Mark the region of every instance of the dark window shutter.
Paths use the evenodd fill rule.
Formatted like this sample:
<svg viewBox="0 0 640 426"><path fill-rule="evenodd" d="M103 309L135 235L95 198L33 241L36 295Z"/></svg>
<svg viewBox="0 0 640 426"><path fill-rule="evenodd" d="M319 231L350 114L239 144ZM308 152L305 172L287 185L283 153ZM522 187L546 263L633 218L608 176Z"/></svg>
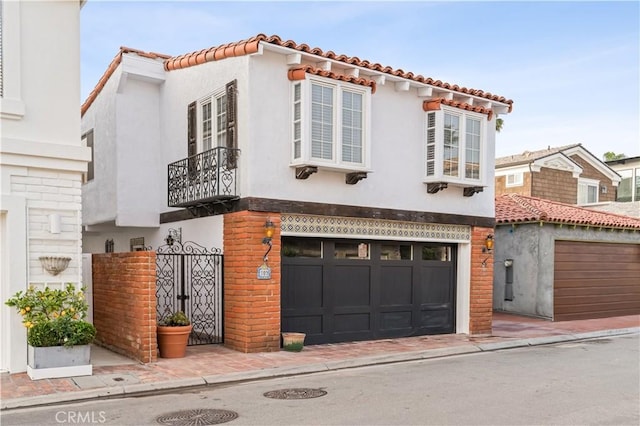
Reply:
<svg viewBox="0 0 640 426"><path fill-rule="evenodd" d="M91 159L89 163L88 164L86 177L87 181L90 181L94 179L94 145L93 130L91 130L86 136L86 144L91 150Z"/></svg>
<svg viewBox="0 0 640 426"><path fill-rule="evenodd" d="M188 105L188 156L192 156L197 154L197 135L196 106L196 102L192 102L192 103Z"/></svg>
<svg viewBox="0 0 640 426"><path fill-rule="evenodd" d="M192 102L192 103L188 105L188 114L187 121L188 145L187 149L188 163L188 170L190 178L195 178L196 174L196 159L192 157L197 154L197 131L196 108L196 102Z"/></svg>
<svg viewBox="0 0 640 426"><path fill-rule="evenodd" d="M234 80L226 84L227 112L226 116L227 120L226 147L233 150L227 152L227 164L228 168L237 168L237 151L234 151L237 147L237 80Z"/></svg>

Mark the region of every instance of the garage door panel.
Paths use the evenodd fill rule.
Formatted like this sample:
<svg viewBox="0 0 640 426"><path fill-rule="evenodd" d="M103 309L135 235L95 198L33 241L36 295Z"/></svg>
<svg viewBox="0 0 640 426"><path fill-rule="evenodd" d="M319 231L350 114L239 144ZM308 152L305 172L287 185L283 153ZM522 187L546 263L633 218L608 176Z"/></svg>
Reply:
<svg viewBox="0 0 640 426"><path fill-rule="evenodd" d="M287 331L306 330L306 332L309 336L316 335L322 335L324 331L323 328L323 315L305 315L303 316L289 316L285 317L282 323L282 330Z"/></svg>
<svg viewBox="0 0 640 426"><path fill-rule="evenodd" d="M451 301L452 293L451 291L450 280L451 271L449 267L422 267L421 303L447 303Z"/></svg>
<svg viewBox="0 0 640 426"><path fill-rule="evenodd" d="M607 289L613 285L617 287L624 288L628 291L630 287L635 290L640 291L640 285L638 285L638 277L631 278L617 278L615 283L611 283L604 279L600 278L586 279L586 278L575 280L562 280L562 287L554 289L557 291L560 290L582 289L597 288L601 287Z"/></svg>
<svg viewBox="0 0 640 426"><path fill-rule="evenodd" d="M336 308L344 306L368 306L371 301L371 287L370 266L348 265L350 266L336 266L331 276L334 284L333 289L334 294L333 301Z"/></svg>
<svg viewBox="0 0 640 426"><path fill-rule="evenodd" d="M334 333L357 332L367 332L371 330L370 321L370 314L366 313L354 313L350 314L338 314L334 316Z"/></svg>
<svg viewBox="0 0 640 426"><path fill-rule="evenodd" d="M380 301L381 306L400 305L413 304L413 269L411 266L405 267L391 267L383 266L381 269L381 278Z"/></svg>
<svg viewBox="0 0 640 426"><path fill-rule="evenodd" d="M559 321L636 314L640 314L640 244L625 244L565 241L556 241L555 246L554 277L554 320Z"/></svg>
<svg viewBox="0 0 640 426"><path fill-rule="evenodd" d="M380 329L384 331L393 330L411 330L412 326L412 311L399 311L395 312L381 312L381 320Z"/></svg>
<svg viewBox="0 0 640 426"><path fill-rule="evenodd" d="M614 293L616 294L604 295L590 295L555 297L554 302L558 307L566 306L565 312L571 306L589 305L590 306L601 304L602 305L614 303L628 303L632 306L640 300L640 293L633 294L621 293Z"/></svg>
<svg viewBox="0 0 640 426"><path fill-rule="evenodd" d="M612 289L615 290L615 294L619 294L625 297L634 297L640 295L640 286L636 285L620 285L619 283L615 286L602 285L601 281L596 283L599 285L578 287L579 286L560 288L554 289L553 293L557 299L564 298L572 298L582 296L596 296L601 297L610 295L612 293Z"/></svg>
<svg viewBox="0 0 640 426"><path fill-rule="evenodd" d="M323 302L323 267L320 265L290 265L286 270L284 279L290 284L283 288L282 297L283 305L292 308L309 308L322 306Z"/></svg>
<svg viewBox="0 0 640 426"><path fill-rule="evenodd" d="M440 310L426 310L421 312L420 327L424 329L429 329L433 332L448 333L452 332L452 326L451 309L442 309Z"/></svg>

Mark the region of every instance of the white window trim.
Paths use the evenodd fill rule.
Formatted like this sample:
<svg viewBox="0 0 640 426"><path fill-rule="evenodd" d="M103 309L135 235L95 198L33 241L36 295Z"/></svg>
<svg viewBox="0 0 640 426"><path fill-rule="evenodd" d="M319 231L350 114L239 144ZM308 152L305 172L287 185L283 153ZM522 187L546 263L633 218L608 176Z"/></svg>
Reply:
<svg viewBox="0 0 640 426"><path fill-rule="evenodd" d="M371 171L371 122L370 118L371 106L371 88L333 79L307 75L305 79L292 82L290 92L290 121L291 161L290 166L296 166L309 165L328 170L349 171ZM334 88L333 109L333 160L314 158L311 155L311 91L312 83ZM355 163L342 161L341 137L342 121L342 88L363 95L363 117L362 130L363 134L362 163ZM301 137L300 158L295 158L294 145L294 96L296 84L301 84Z"/></svg>
<svg viewBox="0 0 640 426"><path fill-rule="evenodd" d="M0 98L0 118L14 120L18 120L22 119L25 113L25 105L22 99L21 90L22 85L21 78L21 65L22 61L21 54L21 1L2 1L2 22L2 82L3 94Z"/></svg>
<svg viewBox="0 0 640 426"><path fill-rule="evenodd" d="M505 175L505 186L508 187L516 187L523 186L524 184L524 173L522 172L513 172ZM509 183L509 179L510 175L514 177L514 181L511 183Z"/></svg>
<svg viewBox="0 0 640 426"><path fill-rule="evenodd" d="M215 91L197 100L196 105L196 126L197 152L200 153L204 152L204 140L202 106L209 101L211 104L211 133L212 143L211 149L221 146L217 143L218 139L217 116L218 113L217 108L217 99L223 96L226 96L226 89L224 86Z"/></svg>
<svg viewBox="0 0 640 426"><path fill-rule="evenodd" d="M424 183L439 182L446 182L454 185L465 186L486 186L487 168L487 123L486 115L469 111L463 111L456 108L451 108L441 104L441 110L427 111L424 116L423 143L424 150L423 155L423 163ZM444 117L445 113L460 116L460 129L459 148L460 156L458 162L458 177L454 176L444 175L443 171L444 151ZM480 120L480 174L479 179L465 178L466 151L466 118L469 117ZM428 114L436 113L435 172L433 176L427 176L427 136Z"/></svg>
<svg viewBox="0 0 640 426"><path fill-rule="evenodd" d="M599 203L600 184L599 180L584 178L580 178L578 179L577 202L578 205L584 205ZM580 186L587 186L587 200L588 198L588 186L596 186L596 200L592 202L588 202L582 203L580 201Z"/></svg>

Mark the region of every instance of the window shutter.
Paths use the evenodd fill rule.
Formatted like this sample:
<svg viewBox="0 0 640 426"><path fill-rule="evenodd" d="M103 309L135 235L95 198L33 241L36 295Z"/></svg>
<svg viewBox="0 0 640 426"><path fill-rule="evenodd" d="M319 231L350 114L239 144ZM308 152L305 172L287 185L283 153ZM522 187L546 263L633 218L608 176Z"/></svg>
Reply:
<svg viewBox="0 0 640 426"><path fill-rule="evenodd" d="M237 98L237 80L234 80L226 84L227 112L226 117L227 121L226 144L227 148L232 149L232 151L228 151L227 156L227 164L228 168L232 169L237 167L236 161L237 151L234 150L237 148Z"/></svg>
<svg viewBox="0 0 640 426"><path fill-rule="evenodd" d="M196 102L192 102L192 103L188 105L188 156L190 157L197 154L197 133L196 110Z"/></svg>
<svg viewBox="0 0 640 426"><path fill-rule="evenodd" d="M427 114L427 133L426 156L426 176L430 177L435 175L435 159L436 137L436 118L435 113L431 112Z"/></svg>
<svg viewBox="0 0 640 426"><path fill-rule="evenodd" d="M188 105L187 127L188 125L187 134L188 132L187 143L188 143L187 152L188 173L190 178L195 178L197 170L196 160L194 157L197 153L197 119L196 102L193 102Z"/></svg>

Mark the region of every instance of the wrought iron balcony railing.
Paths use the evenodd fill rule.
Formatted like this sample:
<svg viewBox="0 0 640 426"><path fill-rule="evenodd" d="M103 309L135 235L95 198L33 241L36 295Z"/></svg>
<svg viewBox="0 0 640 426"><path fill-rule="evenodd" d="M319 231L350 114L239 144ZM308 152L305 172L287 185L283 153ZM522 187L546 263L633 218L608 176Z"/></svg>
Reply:
<svg viewBox="0 0 640 426"><path fill-rule="evenodd" d="M178 161L168 165L168 206L173 207L185 207L237 198L237 181L236 176L239 150L222 147L218 147Z"/></svg>

